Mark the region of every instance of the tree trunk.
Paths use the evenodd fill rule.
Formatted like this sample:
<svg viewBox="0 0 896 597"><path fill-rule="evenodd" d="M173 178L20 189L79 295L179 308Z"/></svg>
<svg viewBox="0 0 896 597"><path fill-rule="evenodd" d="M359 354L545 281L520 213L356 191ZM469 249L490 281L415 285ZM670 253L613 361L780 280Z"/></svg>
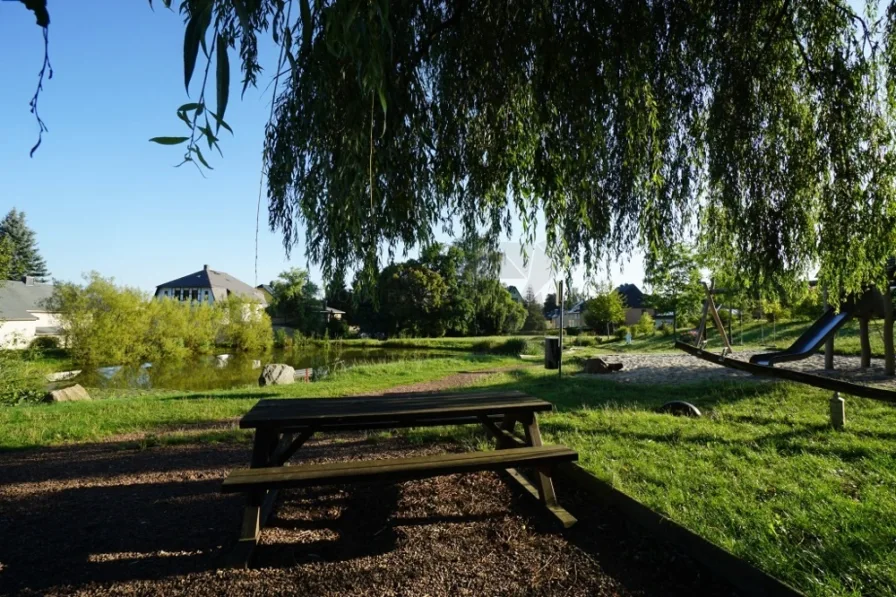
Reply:
<svg viewBox="0 0 896 597"><path fill-rule="evenodd" d="M869 329L869 319L865 317L860 319L860 331L861 353L861 368L869 368L871 360L871 353Z"/></svg>
<svg viewBox="0 0 896 597"><path fill-rule="evenodd" d="M894 356L894 339L893 335L894 323L894 309L892 295L888 282L884 294L884 332L885 374L891 376L896 375L896 356Z"/></svg>

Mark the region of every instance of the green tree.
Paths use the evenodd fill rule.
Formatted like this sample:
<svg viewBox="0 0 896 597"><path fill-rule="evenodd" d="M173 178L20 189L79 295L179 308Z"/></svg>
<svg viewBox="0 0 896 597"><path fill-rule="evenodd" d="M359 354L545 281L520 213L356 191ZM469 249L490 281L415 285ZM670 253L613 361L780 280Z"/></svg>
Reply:
<svg viewBox="0 0 896 597"><path fill-rule="evenodd" d="M6 279L20 279L26 276L33 276L44 281L49 275L44 259L39 254L35 232L27 226L25 213L12 208L0 223L0 241L9 242L11 247L11 253L8 257L8 263L6 269Z"/></svg>
<svg viewBox="0 0 896 597"><path fill-rule="evenodd" d="M403 263L390 265L382 271L379 277L378 288L379 311L384 328L391 334L406 334L418 336L443 336L446 330L445 322L439 311L447 299L448 288L439 274L413 261Z"/></svg>
<svg viewBox="0 0 896 597"><path fill-rule="evenodd" d="M773 283L782 270L805 271L816 264L833 302L873 281L883 282L885 260L896 242L896 157L892 122L896 107L896 1L868 0L865 18L844 0L764 0L750 4L707 2L548 2L521 0L510 12L502 2L375 0L364 2L300 0L296 11L288 0L191 0L180 3L185 23L183 75L193 100L176 110L184 133L154 140L185 149L185 160L204 165L203 143L216 147L227 108L232 69L241 69L244 89L259 82L258 36L272 33L281 58L266 70L277 74L272 115L265 129L264 170L267 175L270 221L289 249L303 235L310 260L321 263L325 278L359 264L367 282L375 280L381 245L427 246L445 215L456 215L466 231L481 229L493 240L512 229L513 214L520 214L524 231L544 223L548 250L555 263L583 262L593 268L606 256L626 255L639 245L647 255L659 255L694 231L714 251L731 255L742 283L753 290ZM42 28L50 25L45 2L27 1Z"/></svg>
<svg viewBox="0 0 896 597"><path fill-rule="evenodd" d="M692 318L698 313L705 298L705 290L701 282L698 260L692 248L685 244L679 242L658 258L648 259L645 265L644 283L652 289L652 306L661 312L671 311L673 315L673 329L676 329L681 318Z"/></svg>
<svg viewBox="0 0 896 597"><path fill-rule="evenodd" d="M549 293L546 297L543 306L543 312L546 317L555 310L556 310L558 306L557 299L557 295L554 293Z"/></svg>
<svg viewBox="0 0 896 597"><path fill-rule="evenodd" d="M522 329L525 331L542 331L546 328L546 323L543 311L543 306L536 299L533 288L529 286L526 291L523 305L527 313L525 321Z"/></svg>
<svg viewBox="0 0 896 597"><path fill-rule="evenodd" d="M611 327L625 322L625 307L624 298L616 290L606 287L600 289L595 297L587 301L585 306L584 319L586 325L590 328L596 330L604 328L609 336L611 332Z"/></svg>
<svg viewBox="0 0 896 597"><path fill-rule="evenodd" d="M270 308L271 313L288 321L290 325L307 335L323 333L324 320L321 313L322 305L319 295L319 287L310 280L310 275L308 271L300 268L292 268L281 273L278 279L271 282L274 293L274 301Z"/></svg>

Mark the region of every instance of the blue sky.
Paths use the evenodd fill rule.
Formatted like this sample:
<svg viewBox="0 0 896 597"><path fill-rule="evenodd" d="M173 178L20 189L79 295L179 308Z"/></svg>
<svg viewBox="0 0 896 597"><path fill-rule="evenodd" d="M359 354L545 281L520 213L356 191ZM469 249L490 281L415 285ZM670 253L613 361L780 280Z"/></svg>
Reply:
<svg viewBox="0 0 896 597"><path fill-rule="evenodd" d="M15 207L25 212L54 278L75 281L92 269L119 282L146 289L209 265L251 283L255 280L255 223L264 126L271 105L266 77L240 101L241 76L235 74L226 119L236 134L222 136L223 159L216 154L210 163L215 169L202 178L194 167L172 168L181 158L180 148L164 147L147 142L153 136L180 135L185 129L173 112L189 100L182 85L182 17L159 5L152 12L146 0L93 0L89 2L51 2L50 52L54 73L40 97L40 113L49 129L39 150L28 158L39 129L27 106L34 92L43 55L42 35L31 14L18 2L0 2L0 81L4 81L0 101L0 212ZM259 240L258 283L267 282L291 266L308 267L301 242L287 261L279 234L268 231L266 201L263 196ZM637 258L622 275L616 265L611 273L614 282L641 282L642 270ZM268 40L259 48L262 64L272 64L276 57ZM319 268L310 266L312 277L319 280Z"/></svg>

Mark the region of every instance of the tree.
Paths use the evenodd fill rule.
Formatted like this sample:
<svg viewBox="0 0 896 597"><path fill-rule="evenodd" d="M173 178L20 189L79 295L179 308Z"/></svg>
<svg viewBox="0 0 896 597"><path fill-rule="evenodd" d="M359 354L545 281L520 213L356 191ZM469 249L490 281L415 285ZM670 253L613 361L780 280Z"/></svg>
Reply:
<svg viewBox="0 0 896 597"><path fill-rule="evenodd" d="M693 317L699 310L705 297L705 289L701 283L698 262L693 250L686 244L678 243L659 258L648 259L645 265L644 283L652 289L652 305L661 312L671 311L673 315L673 329L677 329L680 316Z"/></svg>
<svg viewBox="0 0 896 597"><path fill-rule="evenodd" d="M606 287L599 290L598 294L587 302L585 306L584 320L587 326L592 329L597 330L603 327L610 335L610 327L625 322L625 307L624 298L616 290Z"/></svg>
<svg viewBox="0 0 896 597"><path fill-rule="evenodd" d="M392 334L408 334L416 336L443 336L446 330L446 324L440 313L441 308L447 299L448 288L440 275L412 260L405 263L391 265L383 270L379 277L378 287L379 311L386 329Z"/></svg>
<svg viewBox="0 0 896 597"><path fill-rule="evenodd" d="M533 288L530 285L527 289L523 305L527 313L525 321L522 329L525 331L544 331L546 324L542 306L536 299Z"/></svg>
<svg viewBox="0 0 896 597"><path fill-rule="evenodd" d="M205 166L201 143L217 146L228 102L231 56L238 54L244 89L259 82L258 36L270 32L279 50L272 117L266 127L264 153L271 227L282 232L287 250L304 235L308 257L322 265L325 277L359 263L367 281L374 281L381 245L428 245L445 214L457 214L465 230L484 229L491 240L512 229L511 213L520 213L524 230L532 231L542 213L548 250L555 263L583 262L592 269L607 256L627 255L636 246L657 257L693 231L714 250L733 255L739 277L751 290L771 283L782 270L805 271L816 264L833 302L873 281L883 282L885 260L896 239L896 159L892 121L896 108L896 27L892 18L896 2L868 1L867 13L886 17L866 20L843 0L762 0L750 4L717 2L516 2L511 12L503 2L376 0L365 2L299 0L296 12L288 0L186 0L180 5L185 21L183 73L188 90L195 72L209 72L194 100L176 110L187 129L183 135L154 138L157 143L185 147L185 161ZM44 1L23 0L44 29L50 24Z"/></svg>
<svg viewBox="0 0 896 597"><path fill-rule="evenodd" d="M40 256L34 231L27 226L24 213L13 208L0 223L0 241L9 241L11 249L8 260L6 279L21 279L26 276L32 276L44 281L49 276L44 259Z"/></svg>
<svg viewBox="0 0 896 597"><path fill-rule="evenodd" d="M308 271L300 268L292 268L281 273L279 278L271 282L274 296L273 304L269 308L270 312L278 317L286 319L291 325L303 333L308 335L322 333L324 325L324 319L321 313L322 305L319 296L319 287L310 280L310 275Z"/></svg>
<svg viewBox="0 0 896 597"><path fill-rule="evenodd" d="M542 311L546 318L554 311L558 308L557 299L557 295L554 293L549 293L546 297L544 302Z"/></svg>

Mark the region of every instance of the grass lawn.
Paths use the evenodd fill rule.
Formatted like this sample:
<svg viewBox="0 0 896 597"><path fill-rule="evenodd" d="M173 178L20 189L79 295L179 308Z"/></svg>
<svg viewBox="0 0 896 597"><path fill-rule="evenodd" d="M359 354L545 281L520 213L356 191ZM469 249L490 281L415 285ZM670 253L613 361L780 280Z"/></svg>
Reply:
<svg viewBox="0 0 896 597"><path fill-rule="evenodd" d="M581 465L629 495L812 596L896 595L896 407L868 400L847 398L847 429L839 433L830 427L827 413L829 393L794 384L759 382L658 386L620 384L607 379L566 375L561 379L537 365L493 374L478 382L477 388L519 389L554 402L558 411L541 418L546 441L565 444L579 451ZM276 396L319 397L361 393L448 376L460 372L525 364L516 358L470 356L358 366L321 383L198 393L170 392L112 392L92 402L0 408L0 450L99 439L135 432L157 434L168 429L232 419L243 414L258 398ZM199 435L187 434L159 436L143 442L248 441L246 432L213 430ZM689 400L704 410L703 419L688 419L656 414L653 408L670 399ZM442 432L483 448L486 437L474 428L413 430L406 433L422 441Z"/></svg>
<svg viewBox="0 0 896 597"><path fill-rule="evenodd" d="M580 451L580 463L595 475L656 510L812 596L896 595L896 407L868 400L847 398L847 430L838 433L830 427L827 413L829 393L794 384L778 383L740 383L669 386L622 385L608 380L567 376L558 381L555 373L536 368L493 376L481 385L522 390L554 402L558 412L542 417L542 429L548 442L562 443ZM699 420L652 413L653 408L672 398L695 402L705 414ZM414 432L423 439L431 431Z"/></svg>
<svg viewBox="0 0 896 597"><path fill-rule="evenodd" d="M93 396L102 399L84 402L21 405L13 407L0 407L0 449L46 446L70 442L96 441L116 435L140 432L156 432L173 428L214 422L239 417L260 399L272 397L331 397L377 391L396 386L434 380L465 371L473 371L525 364L517 358L477 355L465 355L451 358L393 362L358 366L320 382L268 387L254 387L206 392L90 390ZM212 433L211 439L222 438L229 434Z"/></svg>

